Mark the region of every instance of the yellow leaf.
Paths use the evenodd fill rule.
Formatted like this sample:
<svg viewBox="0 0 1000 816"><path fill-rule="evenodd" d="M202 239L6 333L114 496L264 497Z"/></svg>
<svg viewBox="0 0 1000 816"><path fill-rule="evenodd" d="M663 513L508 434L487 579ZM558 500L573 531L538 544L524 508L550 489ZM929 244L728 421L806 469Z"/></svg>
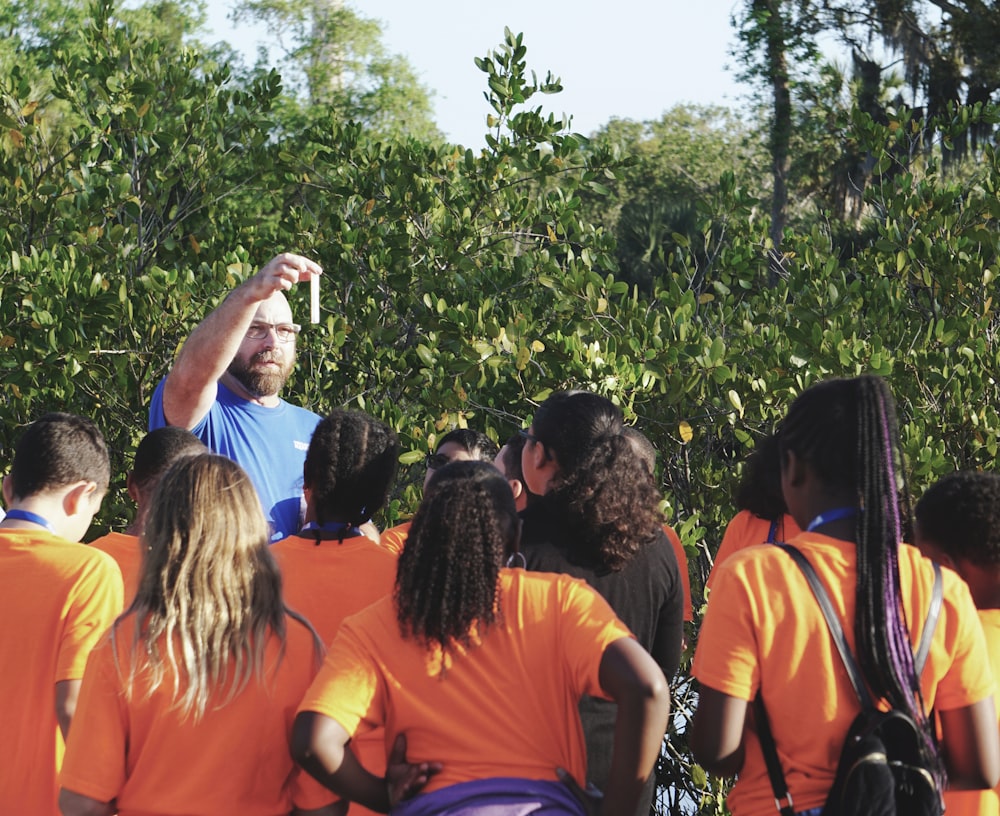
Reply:
<svg viewBox="0 0 1000 816"><path fill-rule="evenodd" d="M28 103L21 109L20 114L22 117L27 118L31 116L35 111L39 105L38 101L33 101Z"/></svg>
<svg viewBox="0 0 1000 816"><path fill-rule="evenodd" d="M13 346L16 341L14 337L4 334L0 339L0 350L5 350Z"/></svg>
<svg viewBox="0 0 1000 816"><path fill-rule="evenodd" d="M150 108L150 104L147 102L142 105L137 111L137 115L141 118L145 116L148 112Z"/></svg>
<svg viewBox="0 0 1000 816"><path fill-rule="evenodd" d="M712 302L715 298L712 293L705 292L700 295L698 299L699 304L703 305Z"/></svg>
<svg viewBox="0 0 1000 816"><path fill-rule="evenodd" d="M607 310L608 302L606 298L600 297L597 302L596 311L599 314L603 313Z"/></svg>
<svg viewBox="0 0 1000 816"><path fill-rule="evenodd" d="M531 350L537 353L545 350L545 345L539 340L534 340L531 344Z"/></svg>
<svg viewBox="0 0 1000 816"><path fill-rule="evenodd" d="M683 443L686 444L693 439L693 430L689 423L685 421L681 421L679 424L679 434Z"/></svg>
<svg viewBox="0 0 1000 816"><path fill-rule="evenodd" d="M518 370L524 370L530 359L530 350L526 347L521 347L517 353L515 365Z"/></svg>
<svg viewBox="0 0 1000 816"><path fill-rule="evenodd" d="M375 205L375 199L373 198L367 201L364 208L364 211L366 215L371 213Z"/></svg>
<svg viewBox="0 0 1000 816"><path fill-rule="evenodd" d="M550 225L546 225L546 228L549 239L554 243L558 241L557 235L556 234Z"/></svg>
<svg viewBox="0 0 1000 816"><path fill-rule="evenodd" d="M23 147L25 140L23 134L19 131L12 129L9 132L9 137L15 148L19 148Z"/></svg>
<svg viewBox="0 0 1000 816"><path fill-rule="evenodd" d="M18 385L17 384L13 384L10 386L15 398L20 399L22 395Z"/></svg>
<svg viewBox="0 0 1000 816"><path fill-rule="evenodd" d="M194 235L189 235L189 241L192 248L195 254L200 254L200 245Z"/></svg>

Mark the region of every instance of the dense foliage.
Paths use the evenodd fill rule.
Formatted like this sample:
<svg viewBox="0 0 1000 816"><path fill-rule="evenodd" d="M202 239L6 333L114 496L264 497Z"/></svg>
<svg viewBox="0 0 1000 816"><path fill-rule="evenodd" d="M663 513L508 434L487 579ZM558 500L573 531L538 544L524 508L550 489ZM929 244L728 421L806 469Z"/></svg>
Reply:
<svg viewBox="0 0 1000 816"><path fill-rule="evenodd" d="M365 409L395 427L404 444L402 479L383 523L412 512L418 496L418 463L445 430L469 424L502 440L529 419L534 405L554 389L583 386L611 396L659 448L666 510L688 550L696 601L728 517L743 457L802 388L823 377L873 371L888 377L900 401L902 428L916 491L955 466L990 468L998 452L1000 363L992 282L1000 272L1000 166L991 143L959 177L941 172L942 155L969 130L997 124L993 106L951 107L917 126L906 110L881 122L855 107L838 118L838 128L873 165L862 203L869 240L845 253L822 219L794 221L776 250L758 177L762 149L750 135L716 140L718 160L745 151L713 178L707 151L670 138L691 116L682 110L660 127L613 126L592 141L566 131L538 100L559 88L558 79L537 80L527 67L525 44L509 31L497 50L478 59L492 107L486 148L478 152L428 139L378 137L332 105L292 110L276 72L240 80L199 50L139 35L99 3L55 56L0 71L0 461L7 461L21 426L46 410L68 410L97 418L114 451L114 485L96 526L121 527L130 513L123 478L145 423L150 394L189 331L234 285L280 249L315 256L324 266L322 322L303 331L291 398L320 412L340 405ZM661 813L721 812L723 790L692 765L682 737L693 693L682 681L675 691L675 730L664 751ZM295 292L292 307L304 315L303 293Z"/></svg>

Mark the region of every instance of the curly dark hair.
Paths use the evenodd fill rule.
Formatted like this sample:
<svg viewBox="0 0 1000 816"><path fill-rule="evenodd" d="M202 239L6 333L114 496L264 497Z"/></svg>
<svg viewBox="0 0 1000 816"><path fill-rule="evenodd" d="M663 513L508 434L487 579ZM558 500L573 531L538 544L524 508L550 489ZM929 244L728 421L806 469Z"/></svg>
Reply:
<svg viewBox="0 0 1000 816"><path fill-rule="evenodd" d="M396 433L389 427L365 413L339 409L333 411L318 424L313 434L304 464L304 483L312 492L317 523L343 522L360 526L384 505L397 470L400 448Z"/></svg>
<svg viewBox="0 0 1000 816"><path fill-rule="evenodd" d="M949 556L963 559L978 566L993 567L1000 565L1000 474L974 471L959 471L943 477L929 488L916 504L915 513L920 537L928 540Z"/></svg>
<svg viewBox="0 0 1000 816"><path fill-rule="evenodd" d="M746 459L742 476L735 495L736 506L740 510L747 510L758 517L773 521L780 519L787 511L781 488L781 468L778 437L774 434L769 434L759 440L755 448Z"/></svg>
<svg viewBox="0 0 1000 816"><path fill-rule="evenodd" d="M554 393L539 407L532 422L533 434L560 466L552 487L553 499L564 508L567 528L579 545L581 555L606 570L619 571L646 542L656 535L664 520L658 508L662 497L650 477L648 467L625 434L622 413L610 400L584 390Z"/></svg>
<svg viewBox="0 0 1000 816"><path fill-rule="evenodd" d="M520 528L512 492L508 483L494 466L480 461L460 461L446 465L435 472L413 520L405 547L399 557L394 594L394 600L402 636L450 652L455 644L469 646L473 624L481 636L501 614L497 601L499 573L507 554L516 548Z"/></svg>

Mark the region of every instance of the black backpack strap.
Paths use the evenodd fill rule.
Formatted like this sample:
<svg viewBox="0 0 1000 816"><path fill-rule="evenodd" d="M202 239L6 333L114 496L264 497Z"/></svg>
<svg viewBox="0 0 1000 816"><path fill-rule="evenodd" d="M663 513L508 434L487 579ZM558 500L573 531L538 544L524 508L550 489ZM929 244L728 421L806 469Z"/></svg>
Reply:
<svg viewBox="0 0 1000 816"><path fill-rule="evenodd" d="M915 675L919 678L926 662L943 603L942 574L940 565L935 561L933 565L935 575L931 600L919 643L917 651L914 656Z"/></svg>
<svg viewBox="0 0 1000 816"><path fill-rule="evenodd" d="M860 669L852 654L842 627L827 593L814 569L802 553L795 546L781 542L778 546L790 555L799 567L810 586L823 614L834 643L840 655L849 677L863 709L872 709L874 705Z"/></svg>
<svg viewBox="0 0 1000 816"><path fill-rule="evenodd" d="M774 796L775 807L782 816L794 816L795 812L792 797L788 789L769 724L766 710L759 691L753 703L756 727L758 737Z"/></svg>

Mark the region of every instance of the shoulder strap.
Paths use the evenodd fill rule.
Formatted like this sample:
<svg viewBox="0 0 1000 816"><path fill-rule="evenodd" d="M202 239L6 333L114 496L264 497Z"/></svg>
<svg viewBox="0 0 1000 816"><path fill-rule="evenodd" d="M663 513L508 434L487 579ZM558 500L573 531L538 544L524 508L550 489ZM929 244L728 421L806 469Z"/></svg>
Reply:
<svg viewBox="0 0 1000 816"><path fill-rule="evenodd" d="M874 704L864 682L863 675L852 654L842 627L827 593L814 569L802 553L795 546L785 543L777 545L791 556L799 567L810 586L819 604L834 643L837 648L862 708L867 710L873 708Z"/></svg>
<svg viewBox="0 0 1000 816"><path fill-rule="evenodd" d="M755 726L774 796L775 807L782 816L795 816L794 805L783 773L762 697L759 690L754 702Z"/></svg>
<svg viewBox="0 0 1000 816"><path fill-rule="evenodd" d="M919 678L925 665L941 610L943 600L942 575L940 565L935 561L933 565L935 575L931 599L917 651L914 656L915 675Z"/></svg>

